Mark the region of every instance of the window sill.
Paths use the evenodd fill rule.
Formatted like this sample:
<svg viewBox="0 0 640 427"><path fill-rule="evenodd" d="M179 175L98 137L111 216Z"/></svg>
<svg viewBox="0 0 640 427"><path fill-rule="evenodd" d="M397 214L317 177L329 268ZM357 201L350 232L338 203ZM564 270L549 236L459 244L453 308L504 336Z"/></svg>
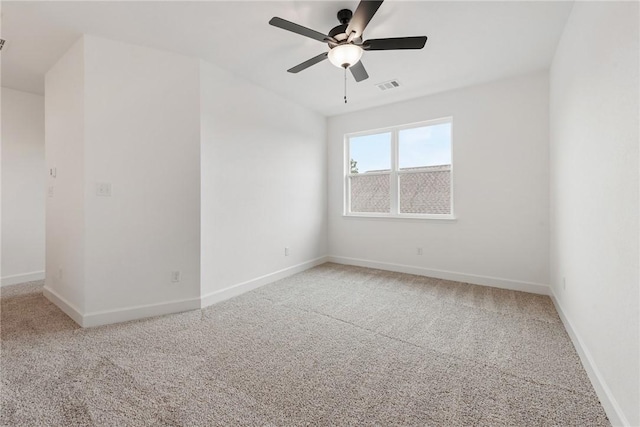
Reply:
<svg viewBox="0 0 640 427"><path fill-rule="evenodd" d="M350 213L348 214L343 214L343 218L356 219L367 219L408 220L412 220L441 221L454 222L458 219L453 215L416 215L406 214L402 215L380 214L354 213Z"/></svg>

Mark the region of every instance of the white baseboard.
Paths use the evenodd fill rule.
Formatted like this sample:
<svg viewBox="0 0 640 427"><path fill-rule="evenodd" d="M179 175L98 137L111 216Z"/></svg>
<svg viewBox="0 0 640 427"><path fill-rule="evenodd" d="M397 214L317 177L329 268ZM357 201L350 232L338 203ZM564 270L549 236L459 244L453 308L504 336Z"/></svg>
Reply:
<svg viewBox="0 0 640 427"><path fill-rule="evenodd" d="M327 262L327 257L321 257L294 266L216 291L200 297L154 304L129 307L82 314L79 309L55 292L45 286L44 295L77 323L83 327L92 327L123 322L145 318L199 309L236 296L272 282L292 275Z"/></svg>
<svg viewBox="0 0 640 427"><path fill-rule="evenodd" d="M378 269L423 276L474 284L499 288L545 295L550 295L550 289L548 285L534 283L500 278L447 271L414 266L382 262L338 256L329 256L327 261L341 264L358 266Z"/></svg>
<svg viewBox="0 0 640 427"><path fill-rule="evenodd" d="M84 328L124 322L134 320L151 317L182 312L190 310L199 309L199 298L195 298L166 302L155 304L135 306L118 309L93 312L82 314L80 310L67 300L51 289L45 286L43 290L44 296L57 306L77 323Z"/></svg>
<svg viewBox="0 0 640 427"><path fill-rule="evenodd" d="M322 257L242 283L199 297L155 304L130 307L119 309L88 313L83 316L81 326L86 327L91 327L134 320L151 317L199 309L254 289L263 285L297 273L326 262L326 257Z"/></svg>
<svg viewBox="0 0 640 427"><path fill-rule="evenodd" d="M563 308L552 289L551 288L550 296L579 356L597 395L610 421L613 426L630 426L630 424L605 381L600 371L595 363L591 354L566 314Z"/></svg>
<svg viewBox="0 0 640 427"><path fill-rule="evenodd" d="M80 310L74 305L54 291L46 286L43 289L43 294L45 297L59 308L73 320L82 327L83 325L83 316Z"/></svg>
<svg viewBox="0 0 640 427"><path fill-rule="evenodd" d="M45 271L35 271L37 272L32 272L2 277L0 282L0 286L7 286L27 282L40 280L44 280L45 276Z"/></svg>
<svg viewBox="0 0 640 427"><path fill-rule="evenodd" d="M295 265L257 278L206 294L201 297L201 308L207 307L214 304L231 298L278 280L282 279L325 263L328 261L328 257L324 256Z"/></svg>
<svg viewBox="0 0 640 427"><path fill-rule="evenodd" d="M146 305L133 306L120 309L108 310L87 313L83 317L82 327L93 327L141 319L169 314L173 314L198 309L200 308L200 298L195 298L185 299Z"/></svg>

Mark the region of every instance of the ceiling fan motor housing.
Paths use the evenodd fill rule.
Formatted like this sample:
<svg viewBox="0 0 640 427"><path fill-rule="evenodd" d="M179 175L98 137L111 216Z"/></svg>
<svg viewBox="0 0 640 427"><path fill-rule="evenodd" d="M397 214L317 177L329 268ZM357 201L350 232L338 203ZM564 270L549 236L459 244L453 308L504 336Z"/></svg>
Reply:
<svg viewBox="0 0 640 427"><path fill-rule="evenodd" d="M338 41L342 41L347 39L346 31L348 24L342 24L340 25L335 27L329 31L328 35Z"/></svg>
<svg viewBox="0 0 640 427"><path fill-rule="evenodd" d="M341 42L348 38L346 31L349 23L353 15L350 9L342 9L337 13L337 17L341 24L335 27L329 31L328 35L336 40L336 41Z"/></svg>

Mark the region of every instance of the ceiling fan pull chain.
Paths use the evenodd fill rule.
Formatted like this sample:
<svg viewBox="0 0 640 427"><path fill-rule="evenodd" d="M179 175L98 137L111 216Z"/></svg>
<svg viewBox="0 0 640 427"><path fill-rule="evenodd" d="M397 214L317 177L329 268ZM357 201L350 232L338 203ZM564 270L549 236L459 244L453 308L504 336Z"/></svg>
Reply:
<svg viewBox="0 0 640 427"><path fill-rule="evenodd" d="M344 67L344 102L346 105L347 101L347 67Z"/></svg>

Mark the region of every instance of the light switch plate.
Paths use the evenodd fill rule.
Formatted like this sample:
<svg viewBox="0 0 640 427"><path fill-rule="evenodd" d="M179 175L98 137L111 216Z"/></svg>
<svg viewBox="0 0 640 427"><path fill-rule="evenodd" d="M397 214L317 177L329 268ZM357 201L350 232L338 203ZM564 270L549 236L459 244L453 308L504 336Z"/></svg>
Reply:
<svg viewBox="0 0 640 427"><path fill-rule="evenodd" d="M179 283L181 280L181 272L179 271L172 271L171 274L171 282L174 283Z"/></svg>
<svg viewBox="0 0 640 427"><path fill-rule="evenodd" d="M96 194L97 196L106 197L110 197L111 195L111 184L109 183L97 183L96 188Z"/></svg>

